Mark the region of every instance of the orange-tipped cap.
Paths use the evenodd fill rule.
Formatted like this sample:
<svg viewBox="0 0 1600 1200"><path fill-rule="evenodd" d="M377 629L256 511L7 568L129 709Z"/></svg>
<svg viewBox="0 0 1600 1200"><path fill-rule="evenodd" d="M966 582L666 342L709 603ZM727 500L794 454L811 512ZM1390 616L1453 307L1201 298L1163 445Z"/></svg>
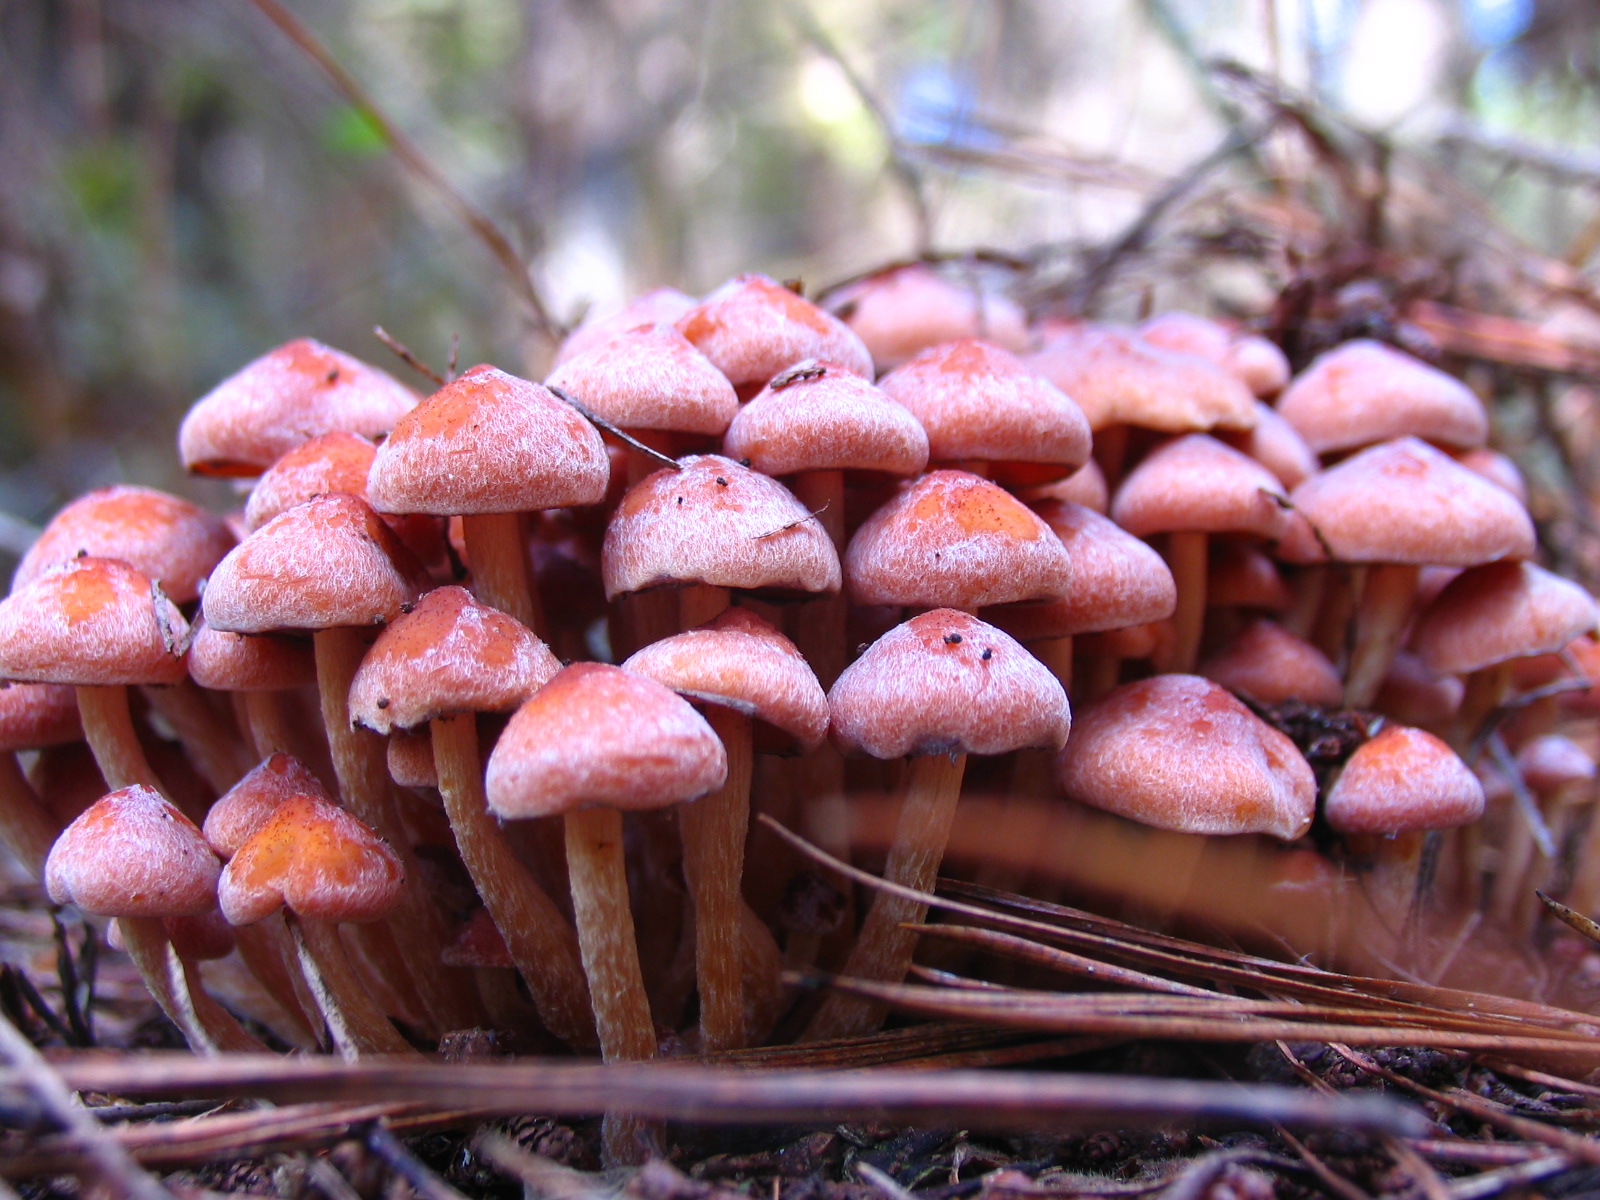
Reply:
<svg viewBox="0 0 1600 1200"><path fill-rule="evenodd" d="M638 296L616 309L590 316L564 339L555 356L555 362L559 365L639 326L673 322L697 304L694 298L674 288L661 287Z"/></svg>
<svg viewBox="0 0 1600 1200"><path fill-rule="evenodd" d="M703 583L732 588L802 592L837 592L841 583L838 556L825 530L782 484L722 456L704 455L681 458L679 469L665 468L650 475L628 490L607 529L602 550L602 570L607 598L664 584Z"/></svg>
<svg viewBox="0 0 1600 1200"><path fill-rule="evenodd" d="M303 919L334 922L378 920L390 914L401 901L405 876L401 860L394 850L356 817L321 799L301 794L282 802L265 824L238 849L221 874L217 896L223 914L233 926L253 924L285 906Z"/></svg>
<svg viewBox="0 0 1600 1200"><path fill-rule="evenodd" d="M883 635L840 675L829 694L833 736L842 748L886 759L912 755L970 753L993 755L1027 747L1062 748L1071 729L1071 713L1064 689L1042 664L1007 634L965 613L943 608L919 615Z"/></svg>
<svg viewBox="0 0 1600 1200"><path fill-rule="evenodd" d="M1110 516L1128 532L1141 536L1178 531L1249 534L1270 539L1281 536L1287 525L1286 497L1276 477L1258 463L1207 434L1194 433L1168 441L1149 454L1124 480L1112 500Z"/></svg>
<svg viewBox="0 0 1600 1200"><path fill-rule="evenodd" d="M281 804L296 796L309 795L332 803L332 799L320 782L299 760L285 753L277 752L262 761L212 804L201 827L205 838L219 856L227 860L269 820Z"/></svg>
<svg viewBox="0 0 1600 1200"><path fill-rule="evenodd" d="M375 456L368 479L368 499L379 512L448 515L510 513L596 503L604 497L611 468L599 432L573 409L543 386L486 365L478 365L434 393L398 422Z"/></svg>
<svg viewBox="0 0 1600 1200"><path fill-rule="evenodd" d="M185 500L151 489L122 484L94 490L69 504L53 517L18 565L13 581L14 590L84 555L121 560L159 583L174 603L184 604L196 598L200 583L235 542L222 519Z"/></svg>
<svg viewBox="0 0 1600 1200"><path fill-rule="evenodd" d="M546 645L530 630L506 614L475 600L465 588L450 586L433 590L386 628L363 659L350 687L349 708L352 721L383 734L422 725L437 717L460 712L500 712L514 709L555 674L561 665Z"/></svg>
<svg viewBox="0 0 1600 1200"><path fill-rule="evenodd" d="M1158 828L1190 833L1227 834L1262 832L1289 841L1306 833L1315 811L1316 783L1310 766L1289 738L1267 725L1221 686L1194 675L1161 675L1120 687L1081 713L1071 739L1058 761L1058 778L1067 797Z"/></svg>
<svg viewBox="0 0 1600 1200"><path fill-rule="evenodd" d="M311 439L284 454L257 481L247 501L244 516L246 528L253 532L284 511L320 495L346 493L365 499L367 478L377 446L368 439L348 432L334 432Z"/></svg>
<svg viewBox="0 0 1600 1200"><path fill-rule="evenodd" d="M964 472L941 469L914 481L864 522L850 541L845 557L845 572L852 600L858 603L968 608L1064 596L1072 579L1068 553L1057 536L1037 515L994 483Z"/></svg>
<svg viewBox="0 0 1600 1200"><path fill-rule="evenodd" d="M624 662L622 668L648 677L676 691L710 702L730 701L759 720L786 733L803 750L815 749L825 736L829 718L827 699L814 673L793 643L766 621L744 608L730 608L706 625L645 646Z"/></svg>
<svg viewBox="0 0 1600 1200"><path fill-rule="evenodd" d="M1471 823L1481 816L1486 802L1481 783L1449 746L1431 733L1390 723L1353 753L1324 800L1324 814L1330 827L1342 833L1391 834L1452 827Z"/></svg>
<svg viewBox="0 0 1600 1200"><path fill-rule="evenodd" d="M215 907L219 863L196 826L157 792L141 784L106 794L77 817L61 834L46 860L45 885L54 903L72 903L84 912L108 917L159 917L202 914Z"/></svg>
<svg viewBox="0 0 1600 1200"><path fill-rule="evenodd" d="M720 787L727 777L727 759L722 743L688 703L652 679L602 663L577 663L563 669L516 712L491 753L485 782L490 809L502 818L517 819L553 815L592 805L608 805L623 809L653 809L696 798Z"/></svg>
<svg viewBox="0 0 1600 1200"><path fill-rule="evenodd" d="M381 517L359 498L344 493L317 498L283 513L251 535L224 559L214 572L202 602L207 624L225 632L260 633L375 625L392 619L431 585L426 573Z"/></svg>
<svg viewBox="0 0 1600 1200"><path fill-rule="evenodd" d="M837 363L842 368L869 379L873 375L872 357L863 343L844 323L784 286L761 274L745 274L730 280L676 320L676 328L737 387L763 384L793 363L811 358Z"/></svg>
<svg viewBox="0 0 1600 1200"><path fill-rule="evenodd" d="M336 431L354 432L369 437L382 437L417 400L416 394L380 370L309 338L292 341L253 361L196 402L182 422L179 434L180 457L188 469L202 474L251 476L259 474L290 450L309 438Z"/></svg>
<svg viewBox="0 0 1600 1200"><path fill-rule="evenodd" d="M150 580L136 569L117 560L83 557L37 579L0 602L0 677L30 682L90 685L174 684L187 675L181 647L189 628L178 608L153 588Z"/></svg>

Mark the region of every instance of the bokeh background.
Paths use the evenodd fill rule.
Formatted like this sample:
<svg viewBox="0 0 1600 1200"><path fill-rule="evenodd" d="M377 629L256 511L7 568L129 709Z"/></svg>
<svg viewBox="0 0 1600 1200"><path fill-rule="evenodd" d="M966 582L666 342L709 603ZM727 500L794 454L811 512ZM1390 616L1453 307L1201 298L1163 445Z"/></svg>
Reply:
<svg viewBox="0 0 1600 1200"><path fill-rule="evenodd" d="M310 334L406 374L371 333L378 323L439 366L458 335L462 357L539 374L550 350L510 272L363 107L285 27L297 21L457 193L502 230L556 324L661 283L701 292L743 269L802 279L810 289L916 253L970 254L1037 309L1114 316L1180 303L1249 317L1267 313L1308 262L1351 258L1350 278L1396 262L1401 285L1491 311L1526 307L1512 292L1529 271L1555 273L1571 312L1520 314L1593 326L1590 269L1600 234L1600 5L1588 0L281 0L175 0L0 0L0 569L65 499L99 483L131 479L224 503L220 484L182 479L172 451L177 421L194 398L243 362L291 336Z"/></svg>

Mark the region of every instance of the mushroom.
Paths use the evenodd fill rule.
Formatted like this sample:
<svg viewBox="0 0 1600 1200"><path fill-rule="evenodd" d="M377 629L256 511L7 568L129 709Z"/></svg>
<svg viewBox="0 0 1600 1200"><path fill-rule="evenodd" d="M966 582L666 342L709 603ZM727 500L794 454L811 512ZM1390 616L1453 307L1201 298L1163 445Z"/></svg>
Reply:
<svg viewBox="0 0 1600 1200"><path fill-rule="evenodd" d="M847 324L865 343L879 372L888 372L929 347L964 338L981 338L1016 354L1028 348L1032 340L1021 307L1009 297L985 286L965 271L959 281L942 275L931 263L915 262L892 266L828 291L825 306Z"/></svg>

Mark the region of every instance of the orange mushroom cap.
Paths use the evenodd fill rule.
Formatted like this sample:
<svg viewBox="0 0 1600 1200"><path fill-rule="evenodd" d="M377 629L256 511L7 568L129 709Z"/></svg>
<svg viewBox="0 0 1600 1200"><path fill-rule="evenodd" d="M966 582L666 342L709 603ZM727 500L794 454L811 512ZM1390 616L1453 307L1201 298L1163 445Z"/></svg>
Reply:
<svg viewBox="0 0 1600 1200"><path fill-rule="evenodd" d="M1426 731L1390 723L1352 754L1324 801L1324 814L1331 828L1344 833L1393 834L1470 824L1481 816L1486 802L1480 782L1446 743Z"/></svg>

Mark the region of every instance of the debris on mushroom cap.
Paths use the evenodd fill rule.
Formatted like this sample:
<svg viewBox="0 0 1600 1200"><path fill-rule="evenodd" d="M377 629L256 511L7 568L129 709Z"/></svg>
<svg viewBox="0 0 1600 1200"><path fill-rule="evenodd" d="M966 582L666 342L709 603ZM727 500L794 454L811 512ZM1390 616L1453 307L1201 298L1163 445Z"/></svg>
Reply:
<svg viewBox="0 0 1600 1200"><path fill-rule="evenodd" d="M388 432L399 418L417 402L417 395L381 370L311 339L296 339L266 354L223 381L193 405L179 427L179 452L186 469L204 474L257 476L287 452L309 438L340 430L375 438Z"/></svg>
<svg viewBox="0 0 1600 1200"><path fill-rule="evenodd" d="M728 281L678 318L675 327L737 387L764 383L790 364L810 357L838 363L844 369L870 379L873 373L872 358L861 339L840 320L773 280L760 274L743 274Z"/></svg>
<svg viewBox="0 0 1600 1200"><path fill-rule="evenodd" d="M1282 560L1303 563L1326 561L1329 551L1336 562L1405 563L1468 566L1503 558L1529 558L1535 550L1535 531L1526 511L1508 491L1482 478L1417 438L1406 437L1368 448L1305 481L1290 494L1296 514L1278 550Z"/></svg>
<svg viewBox="0 0 1600 1200"><path fill-rule="evenodd" d="M73 904L86 913L112 917L155 917L202 914L215 907L219 862L194 824L152 788L137 785L106 794L77 817L61 834L50 853L45 866L45 886L52 902Z"/></svg>
<svg viewBox="0 0 1600 1200"><path fill-rule="evenodd" d="M1192 833L1224 834L1262 832L1290 841L1308 830L1315 810L1316 786L1312 770L1292 741L1262 721L1220 685L1193 675L1160 675L1118 688L1080 713L1071 739L1058 760L1058 779L1067 797L1159 828Z"/></svg>
<svg viewBox="0 0 1600 1200"><path fill-rule="evenodd" d="M832 364L806 359L779 375L735 415L725 437L724 453L767 475L783 475L822 469L865 470L897 475L914 475L922 470L928 462L928 437L916 416L869 381Z"/></svg>
<svg viewBox="0 0 1600 1200"><path fill-rule="evenodd" d="M725 376L669 323L633 328L565 360L546 378L546 385L572 396L597 416L621 428L721 435L739 410L738 396Z"/></svg>
<svg viewBox="0 0 1600 1200"><path fill-rule="evenodd" d="M1343 693L1343 683L1337 670L1320 649L1271 621L1262 619L1254 620L1227 645L1201 662L1197 673L1265 706L1296 699L1325 707L1339 707Z"/></svg>
<svg viewBox="0 0 1600 1200"><path fill-rule="evenodd" d="M985 479L961 471L938 470L911 483L861 525L845 550L845 572L852 600L857 603L970 608L1066 595L1072 575L1067 550L1043 520L1004 490Z"/></svg>
<svg viewBox="0 0 1600 1200"><path fill-rule="evenodd" d="M374 442L357 434L340 431L315 437L292 449L275 461L257 481L247 500L244 515L246 528L253 532L282 512L317 496L333 493L346 493L366 499L366 481L377 448Z"/></svg>
<svg viewBox="0 0 1600 1200"><path fill-rule="evenodd" d="M1035 483L1070 472L1088 460L1091 440L1087 418L1071 397L1006 350L982 341L968 339L938 345L922 352L884 377L879 386L888 396L907 407L926 428L931 462L979 461L1000 464L1029 464L1053 468L1030 481Z"/></svg>
<svg viewBox="0 0 1600 1200"><path fill-rule="evenodd" d="M1281 536L1287 526L1286 497L1275 476L1258 463L1207 434L1193 433L1170 440L1151 452L1126 477L1112 499L1110 514L1115 522L1130 533L1141 536L1178 531L1251 534L1270 539Z"/></svg>
<svg viewBox="0 0 1600 1200"><path fill-rule="evenodd" d="M486 787L490 809L502 818L515 819L551 815L591 805L608 805L623 809L653 809L696 798L720 787L727 777L727 755L718 737L688 703L655 681L602 663L579 663L566 667L518 709L498 741L487 765Z"/></svg>
<svg viewBox="0 0 1600 1200"><path fill-rule="evenodd" d="M1451 581L1418 617L1410 646L1432 670L1459 675L1513 658L1557 651L1577 637L1593 630L1600 618L1594 599L1580 586L1528 562L1489 563L1466 570Z"/></svg>
<svg viewBox="0 0 1600 1200"><path fill-rule="evenodd" d="M432 584L419 563L378 514L361 499L345 493L319 497L282 513L247 538L218 565L208 584L202 605L208 625L224 632L260 633L380 624L390 620Z"/></svg>
<svg viewBox="0 0 1600 1200"><path fill-rule="evenodd" d="M1255 399L1249 388L1232 375L1200 357L1159 348L1138 337L1132 330L1085 324L1055 334L1039 352L1024 357L1022 362L1057 386L1079 405L1095 432L1121 423L1173 433L1219 429L1249 430L1256 421Z"/></svg>
<svg viewBox="0 0 1600 1200"><path fill-rule="evenodd" d="M1418 729L1391 723L1355 751L1324 799L1324 814L1331 828L1344 833L1393 834L1468 824L1481 817L1485 804L1483 786L1451 748L1438 737Z"/></svg>
<svg viewBox="0 0 1600 1200"><path fill-rule="evenodd" d="M628 490L607 528L602 549L602 568L607 598L669 583L705 583L723 587L808 592L836 592L840 585L839 560L830 538L810 512L780 482L718 455L698 455L679 459L679 467L656 471Z"/></svg>
<svg viewBox="0 0 1600 1200"><path fill-rule="evenodd" d="M224 915L232 925L251 925L285 906L304 919L334 922L378 920L390 914L401 900L405 875L401 860L394 850L356 817L330 803L306 794L283 801L264 825L238 849L222 872L216 897Z"/></svg>
<svg viewBox="0 0 1600 1200"><path fill-rule="evenodd" d="M195 633L187 660L191 678L202 687L227 692L277 691L316 683L316 674L313 649L309 639L290 635L262 634L247 635L214 630L201 615L195 622Z"/></svg>
<svg viewBox="0 0 1600 1200"><path fill-rule="evenodd" d="M334 802L321 783L299 760L285 753L278 752L269 756L250 771L210 807L202 825L202 832L214 851L224 859L229 858L270 819L280 805L295 796L308 795Z"/></svg>
<svg viewBox="0 0 1600 1200"><path fill-rule="evenodd" d="M550 650L531 630L506 614L475 600L466 589L452 585L426 593L411 611L398 617L381 633L356 672L348 697L351 720L379 733L422 725L436 717L459 712L500 712L514 709L555 674L561 665Z"/></svg>
<svg viewBox="0 0 1600 1200"><path fill-rule="evenodd" d="M1020 641L1069 636L1146 624L1171 617L1176 607L1176 588L1171 571L1156 551L1106 518L1086 507L1061 501L1036 502L1035 510L1062 542L1071 563L1071 585L1065 594L1045 601L992 608L986 618Z"/></svg>
<svg viewBox="0 0 1600 1200"><path fill-rule="evenodd" d="M623 669L649 677L676 691L714 702L720 697L750 708L754 717L785 732L804 750L814 749L825 738L829 717L827 698L810 666L791 642L766 621L745 609L729 608L710 623L643 647L622 664Z"/></svg>
<svg viewBox="0 0 1600 1200"><path fill-rule="evenodd" d="M1319 454L1351 449L1408 435L1450 448L1469 449L1484 445L1488 434L1488 416L1480 399L1460 381L1402 352L1375 341L1362 339L1348 342L1319 357L1290 384L1278 401L1277 412L1299 431L1311 448Z"/></svg>
<svg viewBox="0 0 1600 1200"><path fill-rule="evenodd" d="M92 491L66 505L49 522L18 564L13 580L14 590L83 555L121 560L159 583L174 603L184 604L196 598L200 583L235 542L223 520L188 501L153 489L128 485L114 485Z"/></svg>
<svg viewBox="0 0 1600 1200"><path fill-rule="evenodd" d="M477 365L431 395L400 420L376 454L368 477L368 498L375 509L387 513L422 513L441 515L509 513L596 503L604 496L609 478L609 461L598 431L572 407L542 386L487 365Z"/></svg>
<svg viewBox="0 0 1600 1200"><path fill-rule="evenodd" d="M879 372L890 370L928 347L962 338L982 338L1015 353L1026 349L1032 341L1022 309L1008 297L975 283L958 282L942 275L926 263L917 262L888 268L829 292L826 305L864 341Z"/></svg>
<svg viewBox="0 0 1600 1200"><path fill-rule="evenodd" d="M969 614L943 608L919 615L883 635L840 675L829 694L833 736L842 748L886 759L912 755L954 753L997 754L1027 747L1058 749L1067 741L1072 719L1066 693L1044 665L1008 635Z"/></svg>
<svg viewBox="0 0 1600 1200"><path fill-rule="evenodd" d="M118 560L82 557L40 577L0 601L0 678L30 682L94 685L173 684L186 677L183 649L189 626L177 608L138 570Z"/></svg>
<svg viewBox="0 0 1600 1200"><path fill-rule="evenodd" d="M0 685L0 754L82 741L83 735L75 688L62 684L18 684Z"/></svg>
<svg viewBox="0 0 1600 1200"><path fill-rule="evenodd" d="M555 356L555 363L559 365L638 326L674 322L697 303L694 298L674 288L660 287L633 298L619 308L589 316L563 340Z"/></svg>

